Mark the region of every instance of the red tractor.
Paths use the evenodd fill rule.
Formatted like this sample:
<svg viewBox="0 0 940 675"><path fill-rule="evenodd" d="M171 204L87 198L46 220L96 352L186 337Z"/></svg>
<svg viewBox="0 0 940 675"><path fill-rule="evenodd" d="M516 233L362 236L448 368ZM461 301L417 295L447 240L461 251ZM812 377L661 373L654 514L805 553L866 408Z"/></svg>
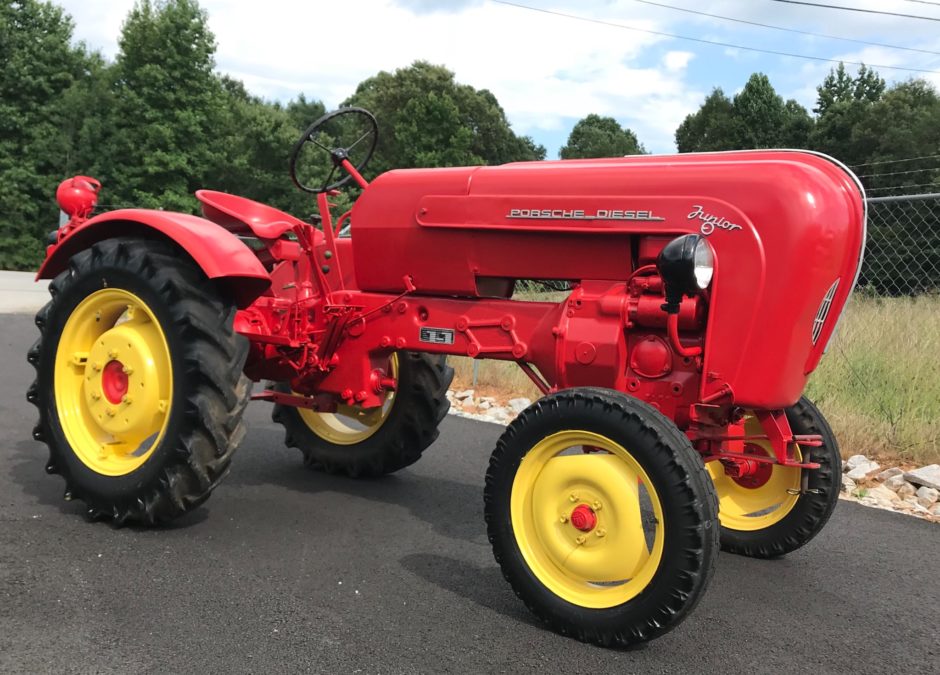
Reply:
<svg viewBox="0 0 940 675"><path fill-rule="evenodd" d="M33 436L50 447L47 471L65 478L65 498L83 500L89 518L159 525L201 505L225 475L244 428L240 417L250 397L274 402L273 416L308 465L325 472L373 477L408 467L434 441L448 408L449 354L515 362L545 395L510 423L493 452L485 482L485 520L496 559L516 594L551 628L582 640L617 646L653 639L677 625L702 597L720 548L755 557L779 557L812 540L831 516L840 487L840 453L823 415L801 393L822 355L856 281L865 240L866 214L862 186L846 167L822 155L780 150L517 163L500 166L388 171L369 183L360 175L379 139L374 117L362 109L348 108L322 117L305 132L291 153L291 178L316 196L320 214L306 220L245 198L213 191L198 191L204 216L126 208L91 217L100 183L84 176L64 181L57 198L70 219L55 235L37 277L50 279L51 300L35 317L42 336L28 354L38 376L27 396L41 411ZM558 303L512 299L519 280L554 280L570 291ZM331 204L350 181L362 190L351 209L333 222ZM309 153L321 153L324 166L312 188L299 168ZM251 397L252 380L272 383Z"/></svg>

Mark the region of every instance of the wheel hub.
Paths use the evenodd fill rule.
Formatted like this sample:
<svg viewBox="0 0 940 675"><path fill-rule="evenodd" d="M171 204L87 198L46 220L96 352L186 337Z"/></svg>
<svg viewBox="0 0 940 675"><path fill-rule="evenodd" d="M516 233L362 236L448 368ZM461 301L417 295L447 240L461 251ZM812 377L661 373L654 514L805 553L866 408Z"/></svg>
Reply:
<svg viewBox="0 0 940 675"><path fill-rule="evenodd" d="M157 420L166 411L167 401L161 399L158 383L160 378L155 356L160 350L160 338L153 323L126 322L118 325L102 334L88 352L83 389L86 404L94 424L124 443L138 444L160 426Z"/></svg>
<svg viewBox="0 0 940 675"><path fill-rule="evenodd" d="M597 517L594 511L586 504L581 504L574 508L570 516L571 525L581 532L589 532L593 530L597 523Z"/></svg>
<svg viewBox="0 0 940 675"><path fill-rule="evenodd" d="M121 403L128 391L128 378L127 369L121 361L115 360L111 360L105 366L102 372L101 383L103 394L108 401L114 404Z"/></svg>
<svg viewBox="0 0 940 675"><path fill-rule="evenodd" d="M723 461L725 472L734 482L743 487L753 489L762 487L769 481L773 472L773 464L749 459L736 459ZM762 447L754 444L745 444L744 453L764 457L768 456Z"/></svg>

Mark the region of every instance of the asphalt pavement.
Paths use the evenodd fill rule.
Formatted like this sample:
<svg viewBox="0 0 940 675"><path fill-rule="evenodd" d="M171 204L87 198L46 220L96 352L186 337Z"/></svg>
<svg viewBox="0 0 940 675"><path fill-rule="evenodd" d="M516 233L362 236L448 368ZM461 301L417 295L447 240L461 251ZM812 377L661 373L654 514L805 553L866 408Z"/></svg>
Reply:
<svg viewBox="0 0 940 675"><path fill-rule="evenodd" d="M79 673L255 672L392 673L498 672L617 673L703 672L940 673L940 526L910 517L841 502L826 530L803 549L780 560L762 561L723 554L704 601L680 627L661 639L633 650L606 650L567 639L543 629L514 596L492 558L482 518L482 484L488 456L502 428L448 416L440 438L417 465L385 479L361 481L324 476L302 468L298 451L284 447L281 429L270 421L268 403L253 403L247 413L251 427L228 476L205 505L172 526L157 530L119 529L82 519L80 504L62 501L63 480L44 474L45 447L29 438L37 413L24 397L33 372L24 358L37 333L29 315L0 315L0 342L6 362L0 397L0 673L36 672Z"/></svg>

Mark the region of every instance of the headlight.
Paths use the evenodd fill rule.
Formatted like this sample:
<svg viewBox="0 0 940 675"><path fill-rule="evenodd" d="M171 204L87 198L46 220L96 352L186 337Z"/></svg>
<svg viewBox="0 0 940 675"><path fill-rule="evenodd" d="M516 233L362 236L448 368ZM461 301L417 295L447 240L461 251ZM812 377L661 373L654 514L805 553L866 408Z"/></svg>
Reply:
<svg viewBox="0 0 940 675"><path fill-rule="evenodd" d="M701 234L689 234L677 238L667 244L660 253L657 260L657 267L664 281L666 300L666 310L671 313L677 313L683 295L692 295L708 287L712 280L714 269L714 254L710 245Z"/></svg>
<svg viewBox="0 0 940 675"><path fill-rule="evenodd" d="M707 288L711 282L714 271L714 256L711 247L705 239L701 238L696 244L694 250L694 274L698 287L703 290Z"/></svg>

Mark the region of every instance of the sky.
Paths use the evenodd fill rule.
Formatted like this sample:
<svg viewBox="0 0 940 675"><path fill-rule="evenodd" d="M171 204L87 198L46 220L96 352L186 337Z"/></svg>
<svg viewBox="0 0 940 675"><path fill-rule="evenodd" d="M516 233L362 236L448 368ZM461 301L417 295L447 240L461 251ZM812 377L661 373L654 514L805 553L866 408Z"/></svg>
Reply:
<svg viewBox="0 0 940 675"><path fill-rule="evenodd" d="M940 87L940 22L810 7L771 0L656 0L659 4L815 33L926 51L908 51L770 29L701 16L634 0L520 0L516 3L552 12L537 11L488 0L201 0L218 43L217 69L243 81L251 92L270 100L287 101L302 93L334 108L353 92L358 82L380 71L393 71L420 59L447 66L460 82L495 93L516 133L531 135L554 159L577 120L591 113L611 116L634 131L650 152L674 152L674 131L715 86L733 96L753 72L765 72L779 93L812 109L818 85L834 63L761 53L642 32L647 31L820 58L933 71L924 73L875 67L890 82L921 76ZM75 38L113 59L122 23L134 0L57 0L75 20ZM940 18L940 4L907 0L814 0L831 4Z"/></svg>

